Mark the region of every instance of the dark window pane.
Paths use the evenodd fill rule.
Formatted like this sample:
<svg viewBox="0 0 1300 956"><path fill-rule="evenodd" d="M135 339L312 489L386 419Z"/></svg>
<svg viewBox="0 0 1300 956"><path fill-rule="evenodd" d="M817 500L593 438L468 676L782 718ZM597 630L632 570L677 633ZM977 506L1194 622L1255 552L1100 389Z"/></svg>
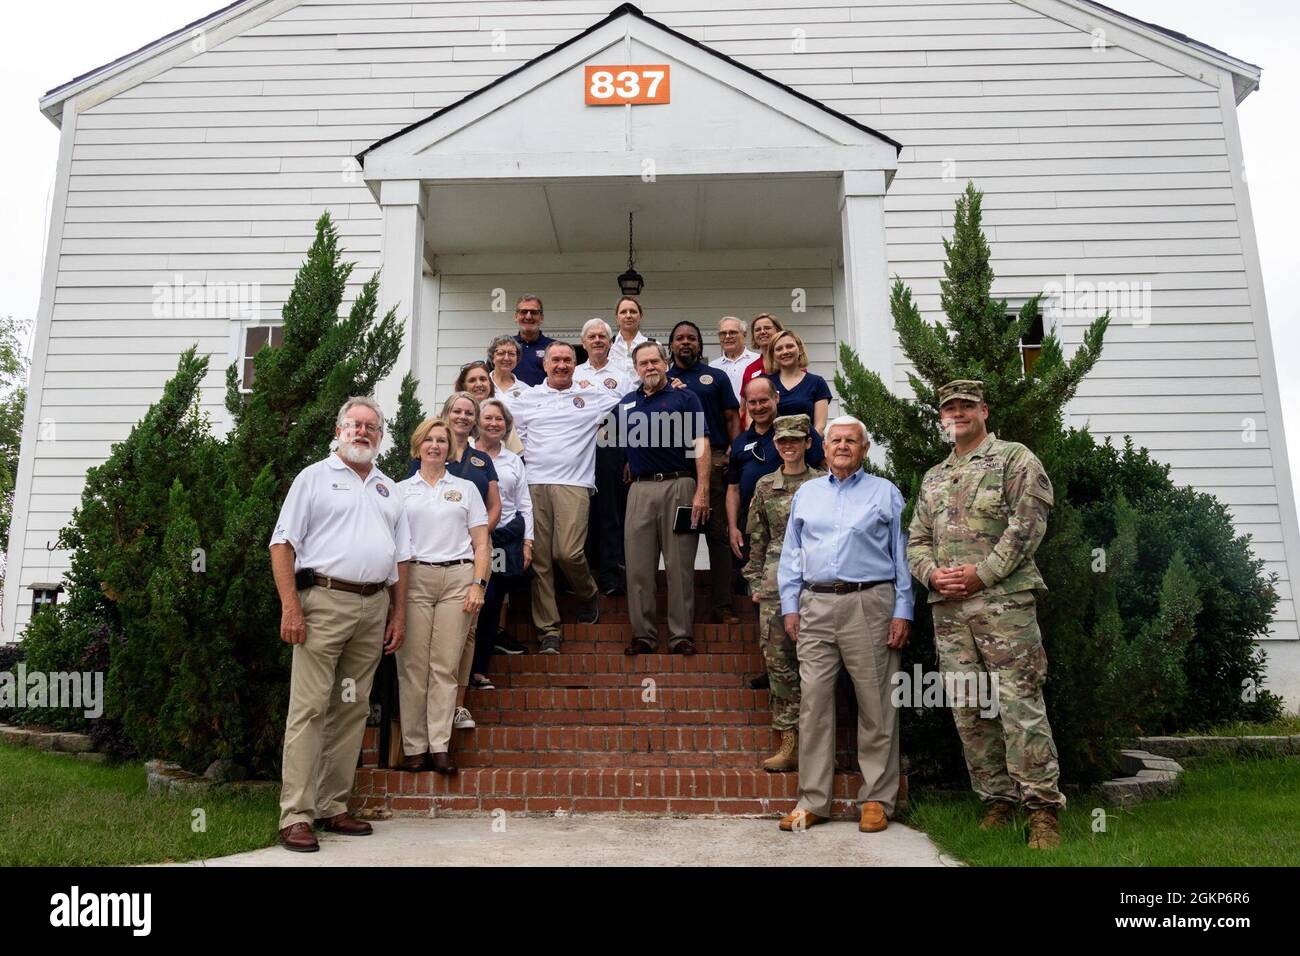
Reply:
<svg viewBox="0 0 1300 956"><path fill-rule="evenodd" d="M1026 375L1031 374L1040 357L1041 349L1037 346L1023 346L1021 351L1023 357L1024 371Z"/></svg>
<svg viewBox="0 0 1300 956"><path fill-rule="evenodd" d="M283 338L283 326L273 326L270 330L270 344L274 347L278 347L282 344Z"/></svg>
<svg viewBox="0 0 1300 956"><path fill-rule="evenodd" d="M250 358L245 358L244 364L242 387L248 389L252 387L254 379L254 361Z"/></svg>
<svg viewBox="0 0 1300 956"><path fill-rule="evenodd" d="M254 355L267 344L269 329L266 327L251 327L246 330L246 341L245 356L250 356Z"/></svg>

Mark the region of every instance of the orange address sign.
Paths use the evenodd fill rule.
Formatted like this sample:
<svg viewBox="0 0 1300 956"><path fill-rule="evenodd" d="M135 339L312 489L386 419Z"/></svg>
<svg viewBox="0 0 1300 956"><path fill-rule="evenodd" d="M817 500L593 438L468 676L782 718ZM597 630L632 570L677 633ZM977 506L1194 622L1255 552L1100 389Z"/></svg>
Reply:
<svg viewBox="0 0 1300 956"><path fill-rule="evenodd" d="M670 66L666 64L645 65L601 66L585 65L585 104L590 105L624 105L669 104L670 78Z"/></svg>

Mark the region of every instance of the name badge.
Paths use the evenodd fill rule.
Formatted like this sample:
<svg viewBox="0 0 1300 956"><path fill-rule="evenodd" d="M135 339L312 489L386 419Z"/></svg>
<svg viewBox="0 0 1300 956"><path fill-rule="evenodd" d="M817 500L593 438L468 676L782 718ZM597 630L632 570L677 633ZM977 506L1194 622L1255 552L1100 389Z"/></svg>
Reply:
<svg viewBox="0 0 1300 956"><path fill-rule="evenodd" d="M340 490L347 491L351 489L351 485L346 482L331 482L331 490Z"/></svg>
<svg viewBox="0 0 1300 956"><path fill-rule="evenodd" d="M623 403L622 407L626 410L630 410L634 408L636 403L634 401L632 402Z"/></svg>

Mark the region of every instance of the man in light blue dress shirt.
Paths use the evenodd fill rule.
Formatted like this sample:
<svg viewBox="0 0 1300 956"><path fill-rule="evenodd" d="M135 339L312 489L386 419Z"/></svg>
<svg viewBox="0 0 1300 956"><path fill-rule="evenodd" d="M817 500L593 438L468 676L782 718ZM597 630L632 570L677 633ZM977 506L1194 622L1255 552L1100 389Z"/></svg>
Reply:
<svg viewBox="0 0 1300 956"><path fill-rule="evenodd" d="M863 782L857 797L861 810L859 829L865 833L884 830L895 807L899 785L898 711L890 701L891 677L900 667L901 651L909 639L913 608L911 576L906 559L906 541L901 526L903 496L891 482L861 470L869 443L863 422L844 415L828 424L825 447L830 474L805 483L794 495L777 577L786 631L796 643L802 692L799 721L799 799L795 810L781 820L781 830L799 830L828 821L831 815L835 741L835 685L840 669L848 670L858 703L858 760Z"/></svg>

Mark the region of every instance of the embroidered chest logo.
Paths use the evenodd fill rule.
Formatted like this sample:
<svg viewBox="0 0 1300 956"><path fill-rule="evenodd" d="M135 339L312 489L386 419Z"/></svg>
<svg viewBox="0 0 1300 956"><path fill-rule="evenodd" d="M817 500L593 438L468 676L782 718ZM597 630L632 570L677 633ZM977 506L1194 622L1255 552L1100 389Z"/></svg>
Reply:
<svg viewBox="0 0 1300 956"><path fill-rule="evenodd" d="M390 494L389 489L382 483L377 483L375 487L378 494L383 497L387 498Z"/></svg>
<svg viewBox="0 0 1300 956"><path fill-rule="evenodd" d="M454 490L449 490L444 493L444 499L453 503L461 501L463 497L462 492L452 489Z"/></svg>
<svg viewBox="0 0 1300 956"><path fill-rule="evenodd" d="M618 384L616 379L612 378L606 378L603 383L607 388L612 390L616 389Z"/></svg>
<svg viewBox="0 0 1300 956"><path fill-rule="evenodd" d="M713 384L714 380L713 376L710 374L704 374L699 377L699 382L704 385L709 385Z"/></svg>
<svg viewBox="0 0 1300 956"><path fill-rule="evenodd" d="M480 468L486 467L486 462L482 459L476 456L471 456L470 460L470 464L475 467Z"/></svg>
<svg viewBox="0 0 1300 956"><path fill-rule="evenodd" d="M585 406L585 402L583 398L579 396L575 396L572 400L575 407L581 408Z"/></svg>

